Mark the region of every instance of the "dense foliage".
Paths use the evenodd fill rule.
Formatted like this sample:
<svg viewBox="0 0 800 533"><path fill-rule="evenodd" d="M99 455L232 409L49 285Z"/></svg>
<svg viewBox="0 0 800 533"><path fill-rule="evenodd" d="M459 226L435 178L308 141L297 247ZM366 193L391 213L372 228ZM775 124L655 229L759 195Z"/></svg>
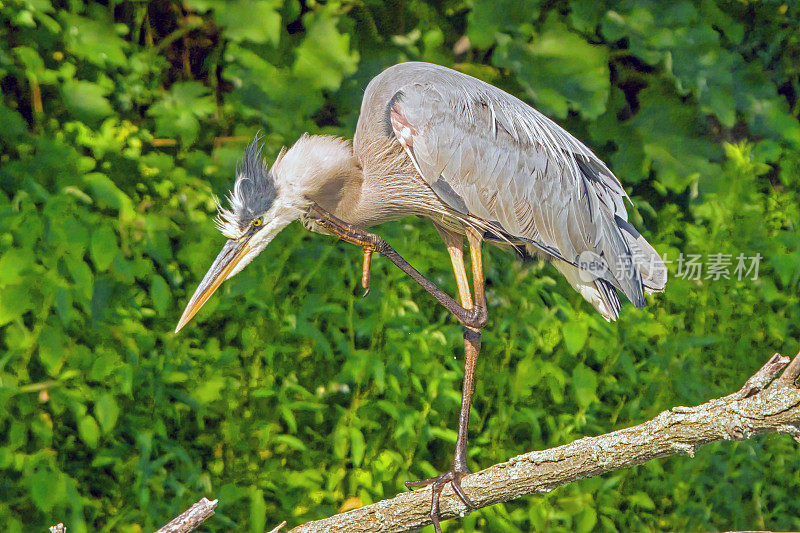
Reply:
<svg viewBox="0 0 800 533"><path fill-rule="evenodd" d="M250 267L225 285L184 332L171 333L183 305L224 241L212 226L213 195L225 194L244 144L261 128L269 157L305 131L352 135L365 83L382 69L402 60L426 60L454 67L517 94L565 126L609 162L635 200L630 216L670 262L671 281L644 311L625 305L619 323L607 324L548 265L522 262L496 248L486 253L490 309L471 424L471 465L475 470L519 453L638 423L673 405L694 404L732 391L773 352L795 353L800 335L800 122L800 4L781 0L676 1L516 0L379 1L217 0L154 1L6 0L0 4L0 517L6 531L34 531L63 520L71 531L150 530L205 495L222 501L208 529L259 531L284 519L294 524L394 495L403 483L447 468L455 439L461 380L461 331L455 322L400 271L377 259L371 296L358 299L359 250L291 225ZM495 506L444 526L450 530L522 531L800 529L800 457L791 438L775 436L702 447L694 459L674 458L580 482L548 494ZM376 229L424 272L455 293L446 253L430 223L409 219ZM761 258L757 279L735 272L739 255ZM698 280L686 267L690 253L705 266ZM709 269L729 260L728 278Z"/></svg>

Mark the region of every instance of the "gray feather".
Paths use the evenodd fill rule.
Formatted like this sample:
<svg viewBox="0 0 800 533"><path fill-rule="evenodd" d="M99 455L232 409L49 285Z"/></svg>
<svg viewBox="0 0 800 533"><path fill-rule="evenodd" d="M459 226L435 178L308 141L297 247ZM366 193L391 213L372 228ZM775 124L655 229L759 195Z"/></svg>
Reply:
<svg viewBox="0 0 800 533"><path fill-rule="evenodd" d="M265 213L273 203L277 195L274 179L263 159L261 146L259 142L261 136L257 135L247 148L243 157L237 167L237 176L234 190L239 190L242 201L235 212L242 228L248 226L253 219Z"/></svg>
<svg viewBox="0 0 800 533"><path fill-rule="evenodd" d="M620 182L602 161L588 148L552 121L520 100L489 84L447 68L423 63L404 63L386 70L371 83L365 96L365 107L370 99L379 98L387 104L391 102L409 126L409 153L425 181L446 205L478 227L487 228L492 221L504 229L501 236L514 245L528 245L568 264L567 278L610 319L616 318L620 305L613 288L621 290L638 308L645 305L644 292L663 289L666 274L648 264L663 264L655 251L627 221L624 201L627 196ZM593 282L587 283L577 276L580 255L590 251L602 266Z"/></svg>

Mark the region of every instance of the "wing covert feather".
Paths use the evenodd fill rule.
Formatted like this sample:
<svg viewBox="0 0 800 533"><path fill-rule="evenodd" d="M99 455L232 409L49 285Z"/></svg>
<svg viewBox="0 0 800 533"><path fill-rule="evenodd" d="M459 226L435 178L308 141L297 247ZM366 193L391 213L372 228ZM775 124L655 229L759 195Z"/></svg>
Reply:
<svg viewBox="0 0 800 533"><path fill-rule="evenodd" d="M395 130L395 135L406 134L404 146L424 179L446 204L460 213L484 222L498 224L509 236L540 243L575 265L584 251L596 254L604 267L598 277L623 291L636 306L643 307L645 286L640 271L632 262L641 247L629 231L624 235L615 220L627 221L624 200L627 196L620 182L600 159L562 128L523 102L495 87L468 76L444 69L428 69L415 81L400 86L389 102L392 112L408 125L408 132ZM651 285L663 287L663 282L657 281Z"/></svg>

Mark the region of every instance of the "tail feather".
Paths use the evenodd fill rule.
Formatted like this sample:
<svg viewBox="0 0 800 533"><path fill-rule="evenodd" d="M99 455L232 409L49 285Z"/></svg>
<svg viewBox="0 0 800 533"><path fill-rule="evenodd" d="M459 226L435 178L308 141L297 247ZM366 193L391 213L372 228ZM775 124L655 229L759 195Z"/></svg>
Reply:
<svg viewBox="0 0 800 533"><path fill-rule="evenodd" d="M617 292L614 286L602 279L597 279L595 283L596 288L603 302L604 306L609 312L609 316L604 317L608 320L611 321L618 319L621 307L621 303Z"/></svg>
<svg viewBox="0 0 800 533"><path fill-rule="evenodd" d="M625 295L638 309L645 306L643 277L637 263L636 257L630 247L628 239L624 237L622 229L615 223L618 218L615 214L614 218L608 217L601 217L599 222L602 226L603 237L600 241L598 251L607 265L612 279L604 280L620 288Z"/></svg>
<svg viewBox="0 0 800 533"><path fill-rule="evenodd" d="M640 273L646 293L663 292L667 281L667 270L663 261L658 253L635 228L630 222L615 216L616 222L628 244L632 254L634 265Z"/></svg>
<svg viewBox="0 0 800 533"><path fill-rule="evenodd" d="M618 216L606 219L606 238L598 259L606 264L598 271L586 272L565 261L554 259L553 263L569 282L607 321L618 320L621 304L617 290L623 292L636 307L642 307L646 304L643 293L663 292L667 279L667 272L663 261L657 252L631 224Z"/></svg>
<svg viewBox="0 0 800 533"><path fill-rule="evenodd" d="M603 279L587 280L585 275L583 275L580 269L568 263L561 261L554 261L553 264L562 274L573 287L608 321L614 321L618 319L621 305L616 289L612 284Z"/></svg>

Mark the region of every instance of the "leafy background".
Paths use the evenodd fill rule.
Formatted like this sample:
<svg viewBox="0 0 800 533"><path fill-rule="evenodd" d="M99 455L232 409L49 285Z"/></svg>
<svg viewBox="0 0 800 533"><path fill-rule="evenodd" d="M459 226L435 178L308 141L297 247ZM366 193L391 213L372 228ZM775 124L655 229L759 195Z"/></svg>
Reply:
<svg viewBox="0 0 800 533"><path fill-rule="evenodd" d="M626 305L618 324L606 324L548 265L523 263L495 248L487 253L490 309L471 424L470 463L474 470L531 449L550 447L641 422L674 405L690 405L733 391L774 351L794 354L800 337L800 199L800 3L771 0L687 1L510 0L384 1L213 0L157 1L4 0L0 6L0 520L8 531L33 531L63 520L71 531L151 531L204 495L221 499L207 530L261 531L284 519L295 524L395 495L404 481L432 475L448 466L455 438L461 374L460 328L426 294L378 259L370 297L358 299L359 250L291 225L254 264L225 285L181 335L171 333L184 304L224 240L211 224L213 196L225 193L243 147L261 128L270 158L305 131L351 135L363 89L370 78L391 64L410 59L437 62L487 80L530 102L569 129L610 163L636 201L631 217L668 260L683 253L763 255L759 280L685 280L675 276L642 312ZM677 457L575 483L551 493L494 506L444 526L449 530L522 531L800 529L798 445L783 435L703 447L693 459ZM446 254L430 224L414 219L386 225L377 230L438 283L455 292Z"/></svg>

